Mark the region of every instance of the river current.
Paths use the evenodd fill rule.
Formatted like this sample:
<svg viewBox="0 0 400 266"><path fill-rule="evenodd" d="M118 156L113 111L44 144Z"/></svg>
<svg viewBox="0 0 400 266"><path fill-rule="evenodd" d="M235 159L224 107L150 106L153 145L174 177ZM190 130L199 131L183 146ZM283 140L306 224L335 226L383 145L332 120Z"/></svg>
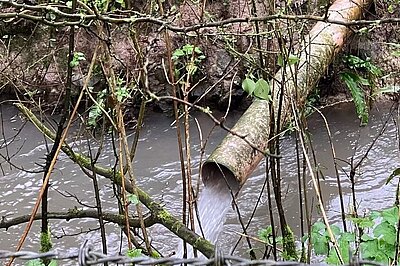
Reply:
<svg viewBox="0 0 400 266"><path fill-rule="evenodd" d="M28 172L23 170L41 170L49 142L10 105L1 105L0 154L4 157L11 157L11 162L20 169L10 165L0 157L0 218L5 219L30 214L41 184L42 173ZM141 135L134 165L139 186L149 193L155 199L162 202L166 209L180 217L181 213L181 182L175 129L171 126L172 120L161 114L152 113L147 116ZM385 185L386 179L395 168L400 167L398 124L398 116L388 122L386 130L379 138L356 174L356 193L360 211L378 210L392 205L395 198L395 184ZM350 201L350 183L347 176L350 169L348 163L353 155L356 162L364 155L388 117L389 104L378 105L371 112L370 123L365 127L359 127L359 122L351 104L343 104L323 111L329 123L337 155L341 160L339 168L345 194L346 208ZM66 211L81 204L94 205L93 187L91 180L84 175L79 167L71 163L65 155L61 154L52 176L50 192L50 211ZM308 128L318 160L318 166L324 176L322 187L326 209L331 223L340 222L340 207L337 192L336 178L326 130L322 118L317 114L313 114L308 120ZM265 164L263 161L243 187L237 199L238 207L242 218L246 223L252 216L248 234L256 236L258 230L269 225L267 195L261 192L265 177ZM77 250L83 241L87 239L100 250L100 237L96 221L89 219L66 221L53 219L50 223L54 248L62 253ZM282 168L284 203L288 220L295 232L299 232L299 203L297 189L297 173L295 143L294 136L289 134L282 138ZM218 244L224 253L229 253L242 232L236 212L229 206L226 221L218 238ZM159 224L149 229L153 244L166 256L177 250L180 240ZM205 150L206 156L218 145L226 133L220 129L213 130L209 138L208 134L213 127L212 121L202 114L194 114L203 133L203 142L208 136L208 142ZM0 249L14 250L23 229L20 225L7 229L0 229ZM100 194L105 210L116 212L117 208L110 183L107 179L100 179ZM197 170L201 160L199 134L195 123L193 122L191 134L194 176L198 181ZM107 232L109 253L120 252L121 233L115 225L107 224ZM36 221L22 250L38 250L39 238L39 222ZM114 164L111 140L105 142L105 150L99 160L104 164L110 166ZM87 146L86 138L76 138L71 135L68 140L75 150L85 153ZM234 254L245 255L247 248L246 243L242 240ZM226 123L231 126L241 115L233 112ZM261 194L261 201L252 218L253 208ZM59 265L75 265L75 263L64 262ZM78 135L78 128L72 133ZM97 143L91 143L92 148Z"/></svg>

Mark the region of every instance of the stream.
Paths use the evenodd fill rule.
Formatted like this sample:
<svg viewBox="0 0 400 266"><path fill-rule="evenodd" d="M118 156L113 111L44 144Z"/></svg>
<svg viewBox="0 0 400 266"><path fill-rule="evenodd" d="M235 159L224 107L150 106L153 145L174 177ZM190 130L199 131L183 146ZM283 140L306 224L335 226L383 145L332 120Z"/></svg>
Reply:
<svg viewBox="0 0 400 266"><path fill-rule="evenodd" d="M181 191L180 168L175 129L171 127L172 119L157 113L151 113L146 117L134 163L134 169L138 185L159 201L172 213L177 217L181 217ZM400 167L398 125L391 119L359 169L356 176L356 193L360 213L392 206L395 199L396 184L392 183L385 185L386 180L395 168ZM349 162L353 155L355 163L362 158L386 121L390 107L389 103L377 104L371 112L369 124L365 127L359 127L359 121L351 103L324 109L323 112L329 123L340 167L339 171L345 196L345 205L347 209L350 204L350 183L348 177L350 167L345 161ZM27 170L41 170L40 165L44 165L48 142L33 125L20 116L14 107L2 104L1 108L0 141L0 155L11 157L11 161L14 165ZM0 157L0 218L5 219L30 214L41 185L43 173L30 173L11 166ZM76 207L80 208L81 204L94 205L93 182L83 174L80 168L73 164L65 155L61 154L53 172L49 193L50 201L50 211L64 211ZM318 167L325 177L321 184L325 205L331 223L340 223L340 205L332 156L323 119L316 112L308 120L308 127L318 162ZM258 230L269 225L267 194L261 191L265 178L265 162L262 162L243 187L238 197L237 201L242 219L246 222L252 217L248 234L256 236ZM100 235L96 221L92 219L69 220L52 220L50 224L54 249L62 253L76 251L86 238L100 251ZM294 134L287 134L282 138L281 149L284 204L288 221L295 233L299 234L299 202L297 190L297 172ZM203 141L208 140L204 157L200 156L199 134L194 120L191 127L193 175L197 183L199 163L221 142L226 133L218 127L207 137L214 124L205 114L194 114L201 128ZM239 237L242 231L235 211L230 207L217 243L224 253L229 253ZM178 247L180 240L159 224L149 228L152 243L164 255L172 254ZM0 250L14 250L24 227L14 226L6 230L0 228ZM101 199L105 210L118 212L111 183L103 177L99 181ZM116 225L106 224L108 249L111 254L120 252L121 233ZM22 250L38 250L39 240L40 222L35 222L25 243ZM83 138L74 138L80 130L75 127L67 142L77 151L85 152L88 142ZM106 151L102 153L99 159L105 165L114 166L111 138L103 144ZM244 255L248 247L243 238L233 254ZM226 124L231 127L239 117L240 113L231 113L228 118ZM261 197L259 205L252 218L253 209L259 197ZM75 262L65 261L58 265L75 265ZM99 144L91 141L90 146L95 148ZM311 180L308 184L311 192ZM314 198L314 213L316 202Z"/></svg>

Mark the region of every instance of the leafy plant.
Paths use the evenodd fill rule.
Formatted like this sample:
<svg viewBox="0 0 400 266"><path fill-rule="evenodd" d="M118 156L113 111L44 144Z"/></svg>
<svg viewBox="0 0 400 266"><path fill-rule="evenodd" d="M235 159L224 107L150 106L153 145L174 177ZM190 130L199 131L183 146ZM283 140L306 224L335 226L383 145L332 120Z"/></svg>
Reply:
<svg viewBox="0 0 400 266"><path fill-rule="evenodd" d="M142 256L142 250L140 249L129 249L126 254L129 258L134 258Z"/></svg>
<svg viewBox="0 0 400 266"><path fill-rule="evenodd" d="M270 86L268 82L263 79L262 78L257 80L256 83L253 79L255 78L251 75L250 76L244 79L242 83L242 87L244 91L248 93L249 96L253 96L260 99L265 100L271 101L272 99L270 93Z"/></svg>
<svg viewBox="0 0 400 266"><path fill-rule="evenodd" d="M258 233L258 238L265 243L269 245L271 245L273 244L272 227L273 226L269 226L267 227L259 230ZM283 240L282 236L277 236L276 239L275 238L277 244L281 245L283 244Z"/></svg>
<svg viewBox="0 0 400 266"><path fill-rule="evenodd" d="M180 48L175 50L172 55L171 59L173 60L175 67L175 76L178 78L182 77L186 74L193 76L197 72L202 61L206 58L200 48L191 44L186 44Z"/></svg>
<svg viewBox="0 0 400 266"><path fill-rule="evenodd" d="M95 128L98 122L98 121L102 114L102 111L103 109L104 111L107 92L107 90L105 89L98 93L96 101L96 104L92 105L89 109L89 111L87 123L89 127Z"/></svg>
<svg viewBox="0 0 400 266"><path fill-rule="evenodd" d="M368 107L366 101L364 92L362 88L362 85L366 85L366 86L370 85L369 81L356 74L349 72L344 72L340 74L341 79L343 80L349 89L353 99L356 109L357 114L360 119L361 123L361 125L366 125L368 122L369 117L368 112Z"/></svg>
<svg viewBox="0 0 400 266"><path fill-rule="evenodd" d="M69 64L71 68L77 67L79 65L80 61L82 61L86 60L84 53L80 52L75 52L72 60Z"/></svg>
<svg viewBox="0 0 400 266"><path fill-rule="evenodd" d="M387 1L388 5L388 9L387 11L392 14L394 13L396 8L400 5L400 0L389 0Z"/></svg>
<svg viewBox="0 0 400 266"><path fill-rule="evenodd" d="M122 103L123 102L127 99L131 97L131 89L129 89L125 84L124 86L125 82L123 79L118 78L116 82L117 88L116 86L115 94L118 102Z"/></svg>
<svg viewBox="0 0 400 266"><path fill-rule="evenodd" d="M371 62L370 58L366 58L365 60L353 55L349 55L342 58L350 70L342 72L340 75L341 78L349 89L353 99L356 109L356 111L361 122L361 125L366 125L369 119L368 110L367 98L364 91L364 87L375 88L374 80L378 77L382 75L382 70ZM375 93L369 93L372 95Z"/></svg>
<svg viewBox="0 0 400 266"><path fill-rule="evenodd" d="M365 217L350 217L349 220L354 224L356 228L361 228L363 233L360 237L356 239L356 234L349 232L344 232L338 227L332 224L331 228L335 236L342 257L345 263L349 263L349 251L354 250L360 250L360 255L362 259L383 263L390 263L394 258L395 252L398 217L398 207L392 207L381 211L375 211ZM315 222L311 229L311 239L314 252L318 255L326 255L326 262L329 264L339 264L340 262L331 242L325 224L321 222Z"/></svg>
<svg viewBox="0 0 400 266"><path fill-rule="evenodd" d="M29 260L26 264L26 266L46 266L43 262L39 259L34 259L36 260ZM47 266L53 266L57 266L57 262L54 260L52 260Z"/></svg>
<svg viewBox="0 0 400 266"><path fill-rule="evenodd" d="M283 54L279 54L278 57L277 62L278 66L283 67L286 65L293 65L299 62L300 60L301 59L292 54L289 54L286 59L285 56Z"/></svg>

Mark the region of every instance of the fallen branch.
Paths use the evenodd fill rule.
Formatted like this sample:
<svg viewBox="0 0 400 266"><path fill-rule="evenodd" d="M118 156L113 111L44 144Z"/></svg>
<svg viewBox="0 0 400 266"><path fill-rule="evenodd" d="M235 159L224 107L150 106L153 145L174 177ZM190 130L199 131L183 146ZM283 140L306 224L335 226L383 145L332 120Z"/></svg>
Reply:
<svg viewBox="0 0 400 266"><path fill-rule="evenodd" d="M211 257L214 253L214 246L208 241L186 227L181 221L174 217L158 203L153 200L146 192L137 187L137 192L139 200L149 209L155 222L163 225L173 233L184 240L202 253L207 257ZM116 184L122 186L122 179L120 173L115 171L111 168L104 167L97 164L92 167L90 158L73 151L68 144L64 143L61 149L71 160L80 166L89 170L93 170L97 174L107 178ZM52 140L55 138L55 133L44 125L31 111L21 103L14 104L45 136ZM126 192L133 193L133 187L129 180L124 178Z"/></svg>
<svg viewBox="0 0 400 266"><path fill-rule="evenodd" d="M88 218L99 219L98 215L97 210L70 209L66 212L48 212L47 217L49 219L59 219L68 221L74 219L84 218ZM13 218L9 219L3 218L0 222L0 228L4 228L7 230L11 227L28 222L30 218L30 215L23 215ZM118 214L103 212L102 216L103 220L117 224L121 226L125 226L124 216ZM129 223L130 227L136 228L140 228L140 224L138 218L129 217ZM153 226L156 222L153 217L150 215L144 218L144 222L147 227ZM34 220L42 220L42 213L37 213L34 218Z"/></svg>

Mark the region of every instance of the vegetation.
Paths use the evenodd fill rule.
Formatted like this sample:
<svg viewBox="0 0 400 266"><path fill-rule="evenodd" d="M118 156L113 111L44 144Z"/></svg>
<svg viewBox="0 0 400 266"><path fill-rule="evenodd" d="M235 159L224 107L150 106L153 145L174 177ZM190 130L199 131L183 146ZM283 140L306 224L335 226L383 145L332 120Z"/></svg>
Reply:
<svg viewBox="0 0 400 266"><path fill-rule="evenodd" d="M360 255L361 259L382 263L389 266L395 259L398 217L398 207L393 207L380 211L374 211L370 214L364 217L350 217L349 220L354 226L355 232L345 232L337 226L331 226L339 245L339 247L345 263L350 263L350 255L355 256ZM327 233L325 224L321 222L317 222L312 226L311 237L313 244L313 249L316 255L327 255L326 262L331 265L334 264L336 265L341 264L336 253L330 244L329 237ZM361 229L363 235L357 235L357 229Z"/></svg>
<svg viewBox="0 0 400 266"><path fill-rule="evenodd" d="M134 1L130 0L0 1L0 121L0 171L4 177L0 182L25 182L20 197L30 196L23 209L18 201L9 204L19 209L1 212L0 228L25 227L23 234L12 236L19 241L8 245L17 250L23 249L27 238L35 230L34 221L41 220L40 234L36 234L40 252L46 252L57 246L58 238L73 238L78 241L81 234L98 232L103 253L109 253L110 231L119 233L119 252L131 258L145 256L156 258L170 256L172 242L160 243L158 234L148 228L159 223L182 241L183 257L189 256L190 245L194 250L193 255L215 256L215 244L205 239L201 227L196 223L203 165L215 130L222 129L232 139L238 142L223 149L222 153L230 160L236 159L248 167L243 170L223 164L235 177L239 176L239 188L259 161L265 160L265 176L251 215L243 214L239 196L232 190L232 203L240 229L232 238L232 253L238 254L238 246L243 245L251 259L279 259L310 262L314 255L324 255L326 263L335 264L349 263L353 257L385 263L398 263L399 245L399 199L397 194L393 207L365 213L359 210L358 185L361 181L358 173L389 124L399 120L398 105L392 107L379 131L360 154L358 147L352 147L354 154L344 159L337 155L329 122L318 108L323 87L318 85L320 78L325 75L330 64L340 70L328 82L334 87L341 79L348 89L362 125L367 125L373 100L380 93L389 93L398 102L398 67L400 40L388 36L373 45L375 52L351 53L348 48L335 59L344 41L339 36L348 36L352 32L356 38L380 36L383 28L396 33L400 5L398 0L374 1L375 14L366 10L370 4L352 2L351 20L340 16L349 1L336 0L337 10L329 11L331 7L318 1L239 1ZM137 170L141 167L138 147L143 138L146 116L153 110L160 110L173 116L177 153L168 150L168 156L179 163L172 175L179 176L178 187L180 212L174 209L163 201L170 196L161 191L155 195L144 191L139 184L150 181ZM331 225L325 210L326 204L321 186L325 182L306 119L311 109L322 116L332 156L340 203L340 225ZM282 141L290 122L296 151L291 156L297 167L298 230L293 231L285 202L286 195ZM31 167L17 164L23 149L32 140L22 143L19 136L32 123L39 134L43 134L43 146L34 147ZM72 233L54 225L55 218L71 222L83 219L95 221L96 227L81 228ZM229 114L247 107L250 98L255 104L243 116L244 124L230 128ZM60 174L66 181L64 185L77 178L88 181L92 187L75 186L63 191L58 189ZM10 107L11 102L20 113L12 118L22 124L17 130L2 112ZM375 49L378 44L385 48L385 65L378 62ZM54 205L54 193L74 208L67 209ZM27 265L57 265L56 260L30 260ZM80 170L71 174L59 165L68 161ZM196 117L200 111L212 125L210 132ZM262 212L264 225L253 226L255 212ZM247 130L251 127L262 128L263 138ZM400 172L397 168L390 176L387 183L396 181ZM235 153L242 144L249 151L245 156ZM370 14L363 21L356 21L363 14ZM169 180L156 181L170 187ZM225 180L231 177L219 168ZM7 201L8 191L1 200ZM31 203L33 190L35 202ZM342 191L343 183L348 190Z"/></svg>

